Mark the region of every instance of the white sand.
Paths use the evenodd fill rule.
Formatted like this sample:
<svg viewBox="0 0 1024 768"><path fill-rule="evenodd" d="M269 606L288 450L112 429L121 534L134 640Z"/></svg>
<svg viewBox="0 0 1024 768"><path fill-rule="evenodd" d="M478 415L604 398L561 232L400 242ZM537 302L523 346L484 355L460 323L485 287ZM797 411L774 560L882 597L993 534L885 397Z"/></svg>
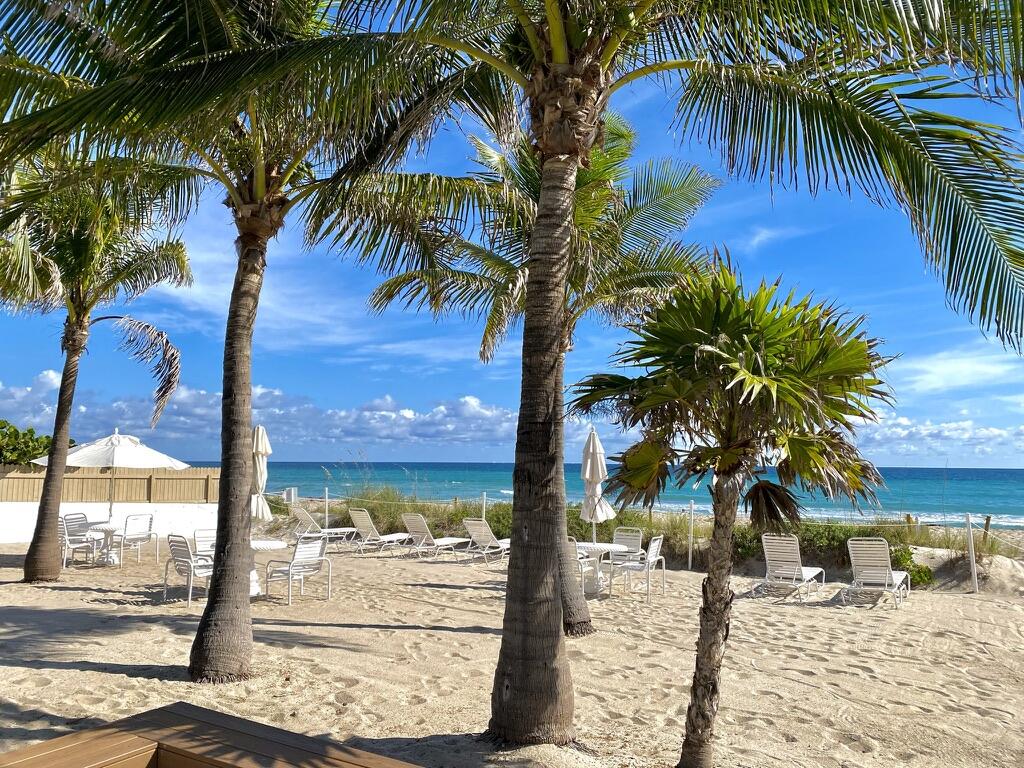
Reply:
<svg viewBox="0 0 1024 768"><path fill-rule="evenodd" d="M254 604L258 679L228 687L189 685L183 669L202 604L160 603L161 574L150 553L141 567L72 569L56 586L34 587L18 584L21 548L5 546L0 561L0 751L181 699L306 733L327 736L425 765L671 766L677 760L692 667L700 578L696 573L669 573L669 596L656 596L652 606L626 597L591 602L599 634L568 644L576 685L576 720L584 752L546 747L497 753L473 736L486 728L491 677L499 643L504 574L499 568L347 555L335 557L335 596L328 604L310 593L290 607L276 600ZM915 591L900 612L886 605L841 606L833 597L837 587L829 584L821 597L803 605L791 599L737 597L725 667L718 729L720 766L838 768L1024 765L1024 599L1011 595L970 595ZM751 581L735 579L740 591Z"/></svg>

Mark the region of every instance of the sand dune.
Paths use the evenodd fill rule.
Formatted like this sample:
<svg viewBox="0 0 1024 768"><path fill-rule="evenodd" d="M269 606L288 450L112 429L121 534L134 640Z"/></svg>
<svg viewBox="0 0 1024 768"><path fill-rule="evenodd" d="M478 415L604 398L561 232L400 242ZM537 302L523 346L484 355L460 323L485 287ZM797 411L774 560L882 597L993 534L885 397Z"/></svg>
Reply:
<svg viewBox="0 0 1024 768"><path fill-rule="evenodd" d="M4 546L0 568L0 751L181 699L313 735L324 735L426 765L671 766L678 756L692 665L700 575L669 573L669 594L649 606L639 599L619 597L591 602L599 634L571 643L580 751L547 747L501 752L476 737L486 726L491 677L499 643L504 574L500 568L346 554L335 558L335 595L328 604L315 588L291 607L275 599L254 603L257 680L209 688L187 683L184 666L202 604L160 603L162 572L149 554L140 567L72 569L60 583L43 588L18 584L18 547ZM779 596L752 598L743 594L751 580L736 578L738 595L724 673L719 732L721 766L836 768L967 766L1021 766L1024 760L1024 600L1018 597L915 592L902 610L872 603L844 607L834 598L835 584L805 605Z"/></svg>

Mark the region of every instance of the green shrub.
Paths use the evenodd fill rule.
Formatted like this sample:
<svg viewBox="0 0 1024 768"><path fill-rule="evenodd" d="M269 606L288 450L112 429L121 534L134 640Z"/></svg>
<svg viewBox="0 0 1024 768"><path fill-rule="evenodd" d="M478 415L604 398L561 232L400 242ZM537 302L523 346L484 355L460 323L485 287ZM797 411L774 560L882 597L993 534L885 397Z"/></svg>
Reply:
<svg viewBox="0 0 1024 768"><path fill-rule="evenodd" d="M890 557L893 570L904 570L909 574L912 586L924 586L930 584L934 581L934 575L932 570L929 566L915 562L910 547L904 544L890 545Z"/></svg>
<svg viewBox="0 0 1024 768"><path fill-rule="evenodd" d="M762 557L762 547L760 537L760 533L748 525L739 525L734 529L733 536L733 550L735 562L742 562L750 558Z"/></svg>

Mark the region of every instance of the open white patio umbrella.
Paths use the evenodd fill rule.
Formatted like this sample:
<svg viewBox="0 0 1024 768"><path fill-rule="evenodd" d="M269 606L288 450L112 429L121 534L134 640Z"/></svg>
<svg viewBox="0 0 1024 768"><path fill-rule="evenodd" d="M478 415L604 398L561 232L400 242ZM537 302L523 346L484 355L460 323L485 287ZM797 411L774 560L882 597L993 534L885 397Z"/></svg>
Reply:
<svg viewBox="0 0 1024 768"><path fill-rule="evenodd" d="M270 507L263 495L265 491L268 477L268 456L273 453L266 430L262 425L257 425L253 432L253 492L251 504L252 517L258 520L268 521L272 519Z"/></svg>
<svg viewBox="0 0 1024 768"><path fill-rule="evenodd" d="M112 519L114 499L114 475L117 468L171 469L179 470L187 469L190 465L145 446L137 437L120 433L116 428L114 434L88 443L77 445L70 449L67 458L67 466L111 468L109 512L108 519ZM43 456L32 460L33 464L47 465L49 457Z"/></svg>
<svg viewBox="0 0 1024 768"><path fill-rule="evenodd" d="M581 506L580 519L592 522L592 539L596 543L596 524L615 518L615 510L603 497L602 483L608 477L604 450L596 431L592 429L587 439L583 452L581 474L584 484L584 498Z"/></svg>

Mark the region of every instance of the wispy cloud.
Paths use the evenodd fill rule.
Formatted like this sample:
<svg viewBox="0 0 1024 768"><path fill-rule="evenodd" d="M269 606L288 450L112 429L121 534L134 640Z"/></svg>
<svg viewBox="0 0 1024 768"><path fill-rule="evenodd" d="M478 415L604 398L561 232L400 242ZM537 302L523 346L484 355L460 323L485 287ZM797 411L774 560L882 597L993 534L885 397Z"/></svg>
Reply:
<svg viewBox="0 0 1024 768"><path fill-rule="evenodd" d="M992 388L1024 381L1024 361L993 344L983 343L924 355L901 358L891 364L889 374L898 394L904 393L932 395L957 390L982 387Z"/></svg>
<svg viewBox="0 0 1024 768"><path fill-rule="evenodd" d="M770 244L788 241L811 234L814 230L793 226L756 226L745 235L741 236L735 243L734 247L740 252L750 255L755 254L764 247Z"/></svg>

